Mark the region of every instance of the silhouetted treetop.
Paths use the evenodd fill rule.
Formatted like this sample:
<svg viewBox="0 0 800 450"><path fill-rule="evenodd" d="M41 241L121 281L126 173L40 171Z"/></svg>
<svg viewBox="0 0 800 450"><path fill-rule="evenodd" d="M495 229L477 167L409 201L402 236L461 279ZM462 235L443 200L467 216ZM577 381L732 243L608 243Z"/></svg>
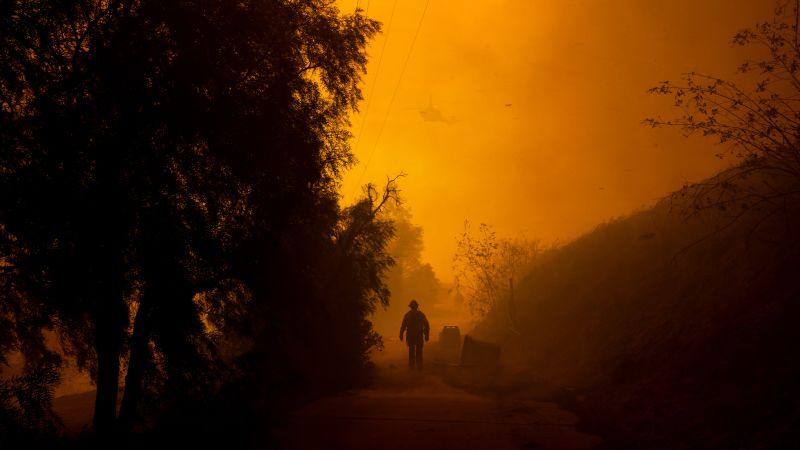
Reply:
<svg viewBox="0 0 800 450"><path fill-rule="evenodd" d="M142 391L192 393L215 384L205 375L220 369L216 349L225 320L241 320L243 307L251 307L251 323L236 322L256 336L276 317L267 315L282 307L282 315L313 309L320 292L303 292L324 276L305 269L337 252L333 244L340 222L353 214L338 209L336 187L342 170L352 163L347 118L361 97L358 83L366 64L365 45L380 26L360 13L342 15L330 0L181 1L129 0L30 1L0 2L0 189L4 193L0 202L1 296L11 306L0 308L0 324L10 320L16 326L0 333L0 351L42 347L41 327L52 327L62 336L67 352L91 373L98 386L94 427L100 434L115 430L117 393L122 369L128 369L120 418L122 429L132 428ZM378 261L378 267L370 279L341 278L356 294L347 301L369 309L374 301L371 288L355 289L359 282L381 287L382 241L390 230L376 231L376 247L359 247L350 257ZM360 322L359 343L345 349L362 359L371 328ZM22 314L33 323L27 331L21 325ZM276 307L280 300L294 305Z"/></svg>

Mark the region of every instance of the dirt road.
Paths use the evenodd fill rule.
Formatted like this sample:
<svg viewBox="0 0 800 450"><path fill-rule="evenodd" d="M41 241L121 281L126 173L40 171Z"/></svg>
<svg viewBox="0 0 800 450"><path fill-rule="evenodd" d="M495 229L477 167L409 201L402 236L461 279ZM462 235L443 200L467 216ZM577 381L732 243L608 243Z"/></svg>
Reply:
<svg viewBox="0 0 800 450"><path fill-rule="evenodd" d="M477 395L447 384L433 362L427 365L431 368L421 374L410 372L405 368L400 344L396 343L384 353L375 358L379 368L379 377L372 387L356 390L343 395L319 400L294 413L286 425L277 431L278 447L286 450L337 449L359 450L364 449L388 450L395 449L456 449L460 450L481 449L591 449L601 442L600 438L576 430L577 417L554 403L540 401L522 396L511 399L487 395Z"/></svg>
<svg viewBox="0 0 800 450"><path fill-rule="evenodd" d="M406 367L405 347L397 341L387 343L387 350L374 356L379 375L373 386L316 401L293 413L285 424L276 430L277 447L282 450L336 450L451 449L458 450L489 449L493 450L516 449L591 449L601 442L601 438L577 431L578 418L555 403L538 400L536 394L495 395L471 393L452 384L465 370L436 360L433 345L426 349L426 370L421 373L409 372ZM90 425L94 392L87 392L57 398L54 405L72 436Z"/></svg>

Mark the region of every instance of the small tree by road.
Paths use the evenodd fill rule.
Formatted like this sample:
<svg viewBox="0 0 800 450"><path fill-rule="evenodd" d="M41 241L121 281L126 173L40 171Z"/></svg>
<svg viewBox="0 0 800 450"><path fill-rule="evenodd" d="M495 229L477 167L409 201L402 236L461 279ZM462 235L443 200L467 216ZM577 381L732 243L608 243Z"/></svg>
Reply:
<svg viewBox="0 0 800 450"><path fill-rule="evenodd" d="M457 242L457 250L453 260L459 291L465 293L470 312L475 316L482 317L504 305L510 328L514 328L514 307L511 298L511 284L515 278L521 275L523 270L543 251L539 242L523 238L498 238L496 232L487 224L480 224L476 233L472 229L469 222L465 222L464 230Z"/></svg>

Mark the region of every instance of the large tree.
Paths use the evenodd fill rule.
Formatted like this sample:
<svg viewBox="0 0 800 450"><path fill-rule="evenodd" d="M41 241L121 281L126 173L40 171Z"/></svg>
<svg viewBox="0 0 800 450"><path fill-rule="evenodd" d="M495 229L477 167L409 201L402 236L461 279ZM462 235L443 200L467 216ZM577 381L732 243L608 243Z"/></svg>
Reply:
<svg viewBox="0 0 800 450"><path fill-rule="evenodd" d="M68 350L97 382L94 430L109 434L115 427L121 364L128 364L121 418L126 429L132 425L147 372L170 384L192 377L214 360L213 327L221 328L227 316L251 299L260 314L297 312L282 297L308 298L297 294L309 262L332 238L340 218L335 189L340 171L353 160L347 144L347 115L361 97L357 84L366 64L365 44L379 26L359 13L343 17L329 0L182 1L130 0L33 1L0 3L0 175L0 231L3 248L3 274L14 286L4 291L4 301L35 305L41 326L52 326L62 337ZM263 320L274 328L275 316Z"/></svg>

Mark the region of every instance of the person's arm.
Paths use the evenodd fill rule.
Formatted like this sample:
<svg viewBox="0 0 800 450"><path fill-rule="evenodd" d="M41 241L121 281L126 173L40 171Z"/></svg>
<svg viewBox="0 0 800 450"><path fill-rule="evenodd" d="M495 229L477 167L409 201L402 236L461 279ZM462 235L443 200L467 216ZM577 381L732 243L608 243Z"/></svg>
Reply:
<svg viewBox="0 0 800 450"><path fill-rule="evenodd" d="M423 313L422 315L423 329L426 343L429 339L430 326L428 321L425 315Z"/></svg>
<svg viewBox="0 0 800 450"><path fill-rule="evenodd" d="M406 332L407 326L408 315L406 314L403 319L400 331L400 340L402 343L405 330Z"/></svg>

